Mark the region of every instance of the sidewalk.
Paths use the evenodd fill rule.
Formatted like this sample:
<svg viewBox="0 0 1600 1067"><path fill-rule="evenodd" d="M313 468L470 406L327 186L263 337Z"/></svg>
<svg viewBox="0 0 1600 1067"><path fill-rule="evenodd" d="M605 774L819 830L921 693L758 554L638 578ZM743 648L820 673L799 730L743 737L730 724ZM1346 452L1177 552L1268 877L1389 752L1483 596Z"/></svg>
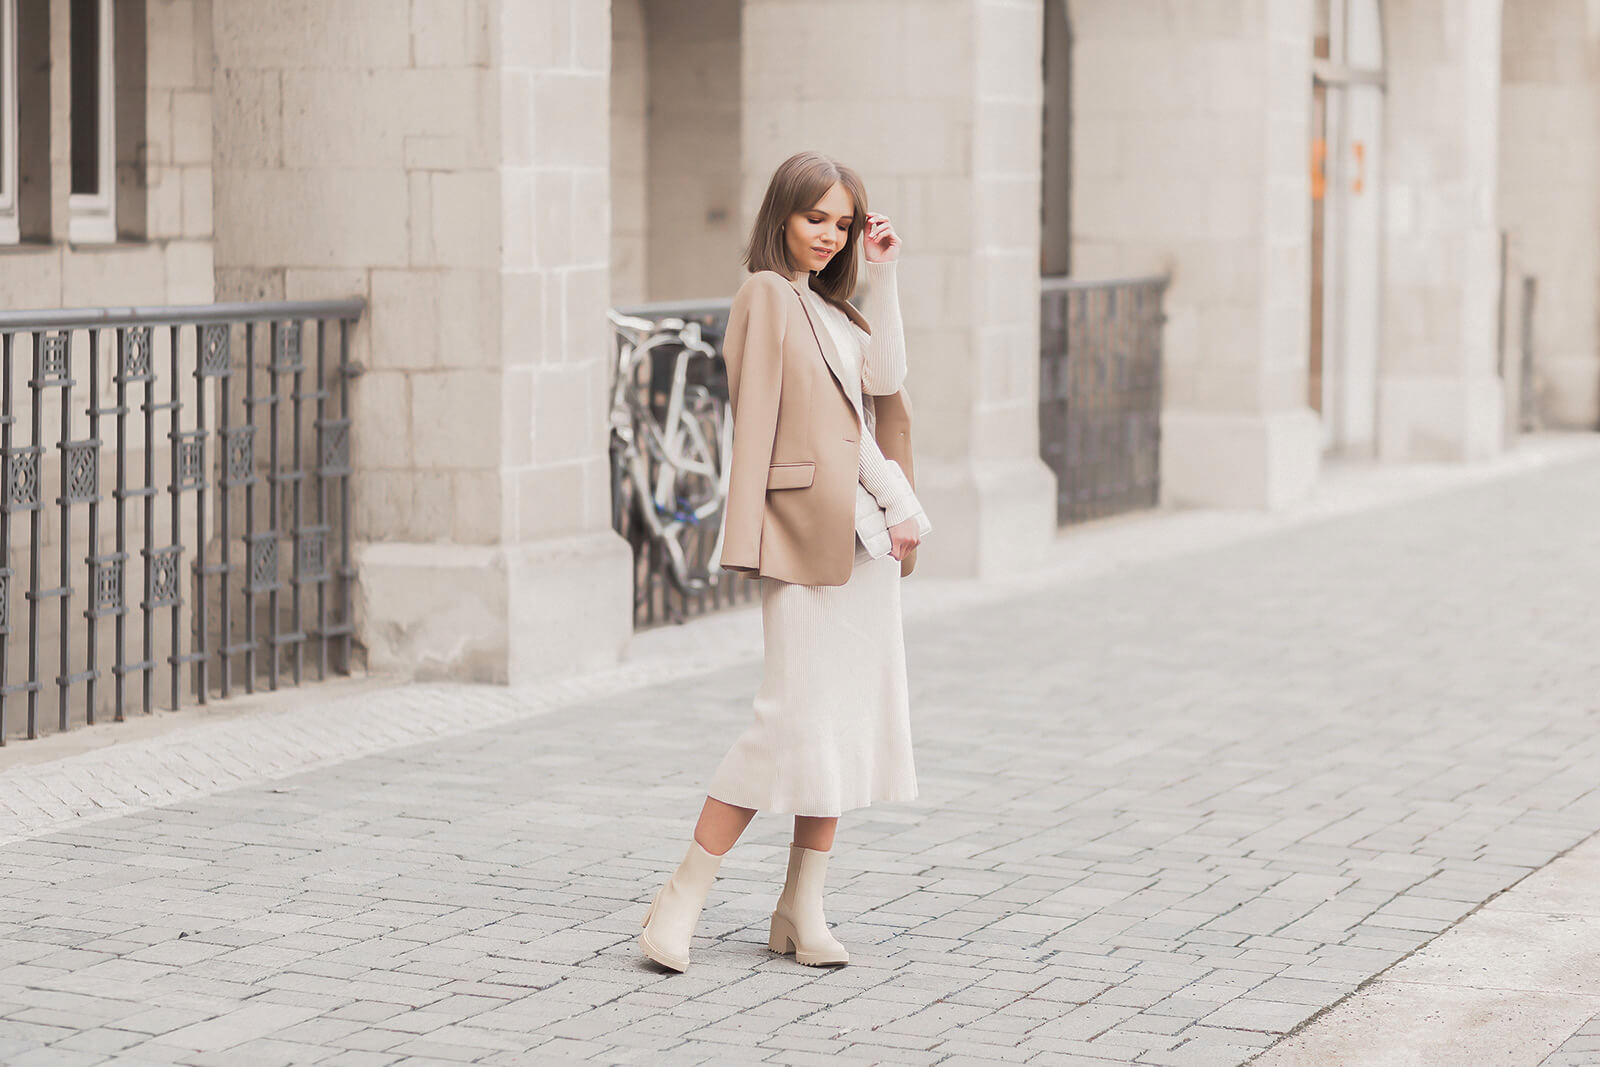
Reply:
<svg viewBox="0 0 1600 1067"><path fill-rule="evenodd" d="M98 730L25 755L0 754L0 1062L27 1064L822 1063L1242 1063L1311 1021L1263 1062L1423 1062L1364 1058L1377 1015L1341 1016L1400 981L1435 1010L1480 980L1433 951L1484 951L1483 917L1566 913L1509 910L1533 879L1478 911L1485 901L1549 864L1547 893L1569 893L1558 857L1600 830L1599 704L1600 448L1580 439L1552 441L1493 470L1335 473L1317 505L1290 516L1180 514L1110 523L1065 537L1044 572L1008 582L907 582L907 616L922 798L846 819L831 874L830 915L854 962L820 975L765 952L765 926L788 837L782 819L761 818L726 864L684 977L643 964L632 945L645 899L680 853L707 774L745 718L758 675L758 622L750 612L646 635L625 668L535 692L441 685L305 691L261 710L106 744ZM1577 1063L1600 1003L1600 982L1525 1020L1518 1062ZM1568 943L1600 956L1588 919L1561 922ZM1307 1045L1346 1018L1344 1044Z"/></svg>

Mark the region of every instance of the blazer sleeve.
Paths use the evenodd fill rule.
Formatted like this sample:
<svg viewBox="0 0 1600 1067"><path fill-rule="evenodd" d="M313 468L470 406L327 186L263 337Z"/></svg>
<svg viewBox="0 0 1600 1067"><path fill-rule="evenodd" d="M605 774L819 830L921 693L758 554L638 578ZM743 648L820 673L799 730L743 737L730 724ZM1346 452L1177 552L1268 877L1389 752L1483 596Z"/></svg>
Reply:
<svg viewBox="0 0 1600 1067"><path fill-rule="evenodd" d="M782 377L782 354L787 318L784 285L776 275L764 272L748 279L738 292L731 307L724 343L733 424L733 435L721 567L730 571L758 572L767 483L773 447Z"/></svg>
<svg viewBox="0 0 1600 1067"><path fill-rule="evenodd" d="M895 261L873 262L862 261L867 290L862 299L861 312L872 328L863 352L862 372L863 392L874 395L886 395L896 393L903 386L907 373L906 343L898 293Z"/></svg>

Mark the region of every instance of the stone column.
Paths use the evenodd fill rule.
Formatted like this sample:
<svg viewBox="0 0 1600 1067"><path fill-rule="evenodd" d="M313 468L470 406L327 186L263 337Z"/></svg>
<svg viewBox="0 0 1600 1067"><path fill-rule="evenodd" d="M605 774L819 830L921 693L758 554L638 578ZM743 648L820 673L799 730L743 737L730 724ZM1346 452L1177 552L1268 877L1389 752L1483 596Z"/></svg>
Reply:
<svg viewBox="0 0 1600 1067"><path fill-rule="evenodd" d="M741 227L747 230L774 166L803 148L823 151L862 173L873 209L891 216L905 243L898 273L908 344L918 493L937 529L919 555L919 567L932 575L977 575L1025 568L1043 552L1054 533L1054 478L1038 456L1038 359L1042 10L1039 0L928 0L914 4L861 5L853 0L745 0L743 15L743 187ZM832 25L848 31L828 34L826 47L795 47L796 36Z"/></svg>
<svg viewBox="0 0 1600 1067"><path fill-rule="evenodd" d="M627 544L612 531L608 447L610 259L610 3L576 0L531 4L523 0L498 0L495 61L500 103L499 327L501 440L499 462L501 549L506 569L505 598L509 680L516 682L587 668L618 659L632 634L632 556Z"/></svg>
<svg viewBox="0 0 1600 1067"><path fill-rule="evenodd" d="M359 544L357 625L372 668L410 675L518 683L616 660L631 631L631 574L627 547L610 531L604 407L606 367L609 5L567 0L536 6L513 0L395 6L359 0L295 0L265 7L250 0L216 0L218 289L229 296L306 298L360 293L370 304L351 353L367 370L354 387L355 534Z"/></svg>
<svg viewBox="0 0 1600 1067"><path fill-rule="evenodd" d="M1500 223L1510 237L1511 285L1527 274L1537 278L1538 292L1534 324L1540 412L1545 421L1560 428L1600 429L1600 213L1600 43L1600 24L1588 16L1593 7L1582 0L1520 0L1504 6L1498 203ZM1508 344L1514 345L1518 322L1507 322Z"/></svg>
<svg viewBox="0 0 1600 1067"><path fill-rule="evenodd" d="M1497 312L1499 296L1498 237L1496 214L1501 3L1497 0L1394 0L1385 6L1387 58L1386 215L1383 351L1380 370L1378 455L1385 460L1475 460L1496 455L1503 439L1502 390L1496 367Z"/></svg>
<svg viewBox="0 0 1600 1067"><path fill-rule="evenodd" d="M1319 420L1306 402L1309 347L1309 216L1310 4L1251 1L1150 5L1114 0L1075 0L1069 7L1073 40L1073 274L1084 279L1170 272L1164 340L1165 381L1161 460L1162 497L1167 503L1273 509L1303 498L1315 483L1321 452Z"/></svg>

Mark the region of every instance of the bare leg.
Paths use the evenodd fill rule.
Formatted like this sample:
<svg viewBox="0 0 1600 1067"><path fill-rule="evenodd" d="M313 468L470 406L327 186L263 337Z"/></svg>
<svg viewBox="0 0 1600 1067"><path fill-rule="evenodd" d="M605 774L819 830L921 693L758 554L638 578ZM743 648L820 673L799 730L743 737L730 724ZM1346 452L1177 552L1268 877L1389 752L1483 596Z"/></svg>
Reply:
<svg viewBox="0 0 1600 1067"><path fill-rule="evenodd" d="M794 820L794 844L804 848L822 852L829 852L833 843L838 817L818 817L796 816Z"/></svg>
<svg viewBox="0 0 1600 1067"><path fill-rule="evenodd" d="M696 825L693 836L695 841L707 852L719 856L724 854L733 846L756 813L755 809L744 808L731 805L708 796Z"/></svg>

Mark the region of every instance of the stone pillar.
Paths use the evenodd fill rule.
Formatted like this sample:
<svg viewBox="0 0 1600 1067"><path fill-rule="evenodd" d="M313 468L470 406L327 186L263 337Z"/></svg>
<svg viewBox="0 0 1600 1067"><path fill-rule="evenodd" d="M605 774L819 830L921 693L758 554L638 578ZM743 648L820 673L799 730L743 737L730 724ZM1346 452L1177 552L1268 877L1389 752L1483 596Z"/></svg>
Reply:
<svg viewBox="0 0 1600 1067"><path fill-rule="evenodd" d="M498 0L495 63L500 102L499 235L500 452L498 473L509 680L514 683L600 665L618 659L632 634L632 555L612 529L608 448L610 193L609 141L611 4L580 0L530 4L523 0Z"/></svg>
<svg viewBox="0 0 1600 1067"><path fill-rule="evenodd" d="M1511 285L1527 274L1537 278L1538 292L1534 324L1540 413L1545 423L1562 428L1600 429L1600 200L1600 23L1588 16L1594 7L1583 0L1518 0L1504 9L1500 103L1498 204L1500 224L1510 237ZM1514 345L1518 322L1507 322L1508 343Z"/></svg>
<svg viewBox="0 0 1600 1067"><path fill-rule="evenodd" d="M1321 455L1320 423L1306 403L1309 353L1309 218L1310 4L1236 0L1221 3L1150 5L1114 0L1075 0L1069 7L1073 40L1073 274L1084 279L1170 272L1164 340L1165 381L1161 461L1162 500L1175 504L1275 509L1303 498L1315 483Z"/></svg>
<svg viewBox="0 0 1600 1067"><path fill-rule="evenodd" d="M1476 460L1496 455L1503 438L1502 389L1495 365L1499 279L1496 208L1501 3L1497 0L1393 0L1385 6L1387 58L1386 215L1383 356L1380 366L1378 453L1385 460Z"/></svg>
<svg viewBox="0 0 1600 1067"><path fill-rule="evenodd" d="M631 631L631 574L627 548L610 530L604 429L607 271L609 5L567 0L536 7L514 0L400 6L356 0L299 0L264 6L249 0L216 0L218 295L302 298L362 294L370 304L351 353L368 370L353 387L359 633L373 668L410 675L518 683L616 660Z"/></svg>
<svg viewBox="0 0 1600 1067"><path fill-rule="evenodd" d="M978 575L1025 568L1042 554L1054 533L1054 480L1038 451L1038 359L1042 10L1039 0L928 0L914 4L862 5L852 0L824 0L803 4L774 0L745 0L743 15L743 187L741 227L746 232L775 165L803 148L823 151L862 173L873 210L890 215L905 242L898 273L908 344L918 493L937 529L919 555L919 568L932 575ZM821 26L848 26L818 48L795 47L797 34Z"/></svg>

